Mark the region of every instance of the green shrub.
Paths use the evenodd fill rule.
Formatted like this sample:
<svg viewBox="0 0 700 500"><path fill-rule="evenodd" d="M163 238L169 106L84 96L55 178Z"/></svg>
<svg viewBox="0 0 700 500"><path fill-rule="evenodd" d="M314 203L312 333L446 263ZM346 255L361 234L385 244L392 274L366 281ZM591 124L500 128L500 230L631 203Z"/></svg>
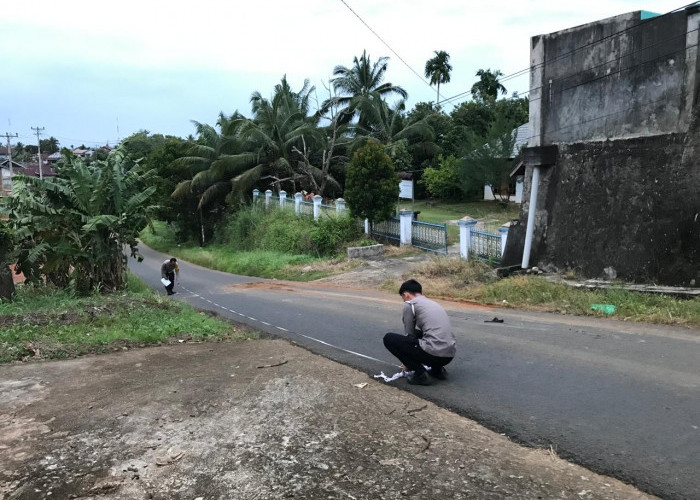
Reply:
<svg viewBox="0 0 700 500"><path fill-rule="evenodd" d="M337 217L322 217L315 223L315 227L311 237L312 243L318 255L331 256L340 252L347 243L357 239L361 236L362 230L356 219L346 215Z"/></svg>

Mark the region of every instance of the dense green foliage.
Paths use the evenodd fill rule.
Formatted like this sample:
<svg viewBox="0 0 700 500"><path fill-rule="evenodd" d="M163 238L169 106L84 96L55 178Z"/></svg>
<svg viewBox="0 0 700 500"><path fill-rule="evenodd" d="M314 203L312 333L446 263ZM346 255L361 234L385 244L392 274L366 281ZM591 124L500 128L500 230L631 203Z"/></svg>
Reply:
<svg viewBox="0 0 700 500"><path fill-rule="evenodd" d="M14 234L10 227L4 221L0 220L0 299L10 299L14 296L15 289L9 265L13 262L14 244Z"/></svg>
<svg viewBox="0 0 700 500"><path fill-rule="evenodd" d="M392 216L399 193L399 179L394 170L391 160L382 146L371 140L358 149L349 164L346 179L345 198L353 216L375 222L386 220Z"/></svg>
<svg viewBox="0 0 700 500"><path fill-rule="evenodd" d="M247 206L230 216L222 231L217 243L224 244L237 251L259 250L295 254L306 254L319 257L330 257L342 252L346 244L359 238L362 234L360 225L350 216L324 216L316 220L310 217L299 217L292 212L275 209L266 210L257 206Z"/></svg>
<svg viewBox="0 0 700 500"><path fill-rule="evenodd" d="M41 179L19 176L14 180L14 195L10 203L10 221L18 242L18 267L31 282L41 282L43 278L61 288L72 286L82 294L98 290L106 292L126 287L126 258L123 247L130 247L132 256L138 257L136 237L147 224L152 207L148 203L156 188L152 184L154 173L130 161L120 148L111 153L107 160L96 162L90 166L75 158L59 168L57 177Z"/></svg>
<svg viewBox="0 0 700 500"><path fill-rule="evenodd" d="M429 167L424 171L423 176L420 182L425 186L428 193L432 196L444 199L455 199L460 193L460 180L457 174L457 159L453 156L449 156L444 159L441 154L438 158L438 167Z"/></svg>

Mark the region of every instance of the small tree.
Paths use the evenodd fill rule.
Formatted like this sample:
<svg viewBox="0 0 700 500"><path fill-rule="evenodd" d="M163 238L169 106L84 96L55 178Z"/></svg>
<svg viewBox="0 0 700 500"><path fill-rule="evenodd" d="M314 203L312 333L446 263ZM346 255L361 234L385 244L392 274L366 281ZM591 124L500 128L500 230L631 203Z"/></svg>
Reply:
<svg viewBox="0 0 700 500"><path fill-rule="evenodd" d="M457 159L451 155L445 158L439 154L437 168L433 167L426 168L420 181L419 182L426 187L427 192L432 196L439 198L456 198L460 192L459 179L457 172Z"/></svg>
<svg viewBox="0 0 700 500"><path fill-rule="evenodd" d="M371 222L382 221L390 218L394 210L394 206L399 194L399 179L395 172L390 158L384 151L383 147L375 141L369 140L366 144L359 148L354 155L347 169L346 181L344 197L348 203L352 215L361 218L366 218Z"/></svg>
<svg viewBox="0 0 700 500"><path fill-rule="evenodd" d="M494 193L498 193L501 204L508 205L510 194L508 187L510 181L509 174L513 162L512 158L518 154L514 150L516 135L509 121L499 117L491 126L485 139L470 146L458 166L463 191L467 192L479 189L484 185L488 185Z"/></svg>

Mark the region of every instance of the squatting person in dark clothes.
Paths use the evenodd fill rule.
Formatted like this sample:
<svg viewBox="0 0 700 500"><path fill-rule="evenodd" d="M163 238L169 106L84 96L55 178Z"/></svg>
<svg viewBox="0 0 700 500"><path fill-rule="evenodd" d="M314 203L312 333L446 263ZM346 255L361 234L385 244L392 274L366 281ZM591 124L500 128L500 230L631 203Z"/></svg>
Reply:
<svg viewBox="0 0 700 500"><path fill-rule="evenodd" d="M161 267L161 277L170 281L169 285L165 287L168 295L172 295L176 293L172 290L175 284L175 279L176 273L179 279L179 267L177 264L177 259L173 257L168 260L164 261Z"/></svg>
<svg viewBox="0 0 700 500"><path fill-rule="evenodd" d="M408 379L409 384L420 385L429 385L430 381L427 374L443 381L446 377L445 365L451 362L456 352L456 341L451 329L449 317L443 308L438 304L422 295L422 286L418 281L411 279L403 283L399 289L399 293L404 301L402 314L405 334L387 333L383 339L385 347L401 361L406 371L414 371L414 375ZM427 373L423 365L430 367Z"/></svg>

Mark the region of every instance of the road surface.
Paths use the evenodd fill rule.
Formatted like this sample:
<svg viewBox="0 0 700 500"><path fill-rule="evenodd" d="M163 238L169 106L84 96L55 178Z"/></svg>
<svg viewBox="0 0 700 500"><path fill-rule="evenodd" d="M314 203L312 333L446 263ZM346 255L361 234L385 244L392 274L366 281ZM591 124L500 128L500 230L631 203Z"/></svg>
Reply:
<svg viewBox="0 0 700 500"><path fill-rule="evenodd" d="M611 475L664 499L700 499L700 331L617 321L544 314L445 303L458 343L458 355L448 367L450 380L427 387L411 387L402 379L394 384L470 418L523 444L554 449L557 454L599 473ZM398 295L315 284L294 283L232 275L180 262L182 286L176 286L176 298L305 346L313 351L371 374L396 372L396 362L383 348L382 337L386 331L402 331L400 314L401 300ZM164 292L158 269L167 256L144 247L142 264L130 259L130 268L152 286ZM504 323L487 323L496 315Z"/></svg>

